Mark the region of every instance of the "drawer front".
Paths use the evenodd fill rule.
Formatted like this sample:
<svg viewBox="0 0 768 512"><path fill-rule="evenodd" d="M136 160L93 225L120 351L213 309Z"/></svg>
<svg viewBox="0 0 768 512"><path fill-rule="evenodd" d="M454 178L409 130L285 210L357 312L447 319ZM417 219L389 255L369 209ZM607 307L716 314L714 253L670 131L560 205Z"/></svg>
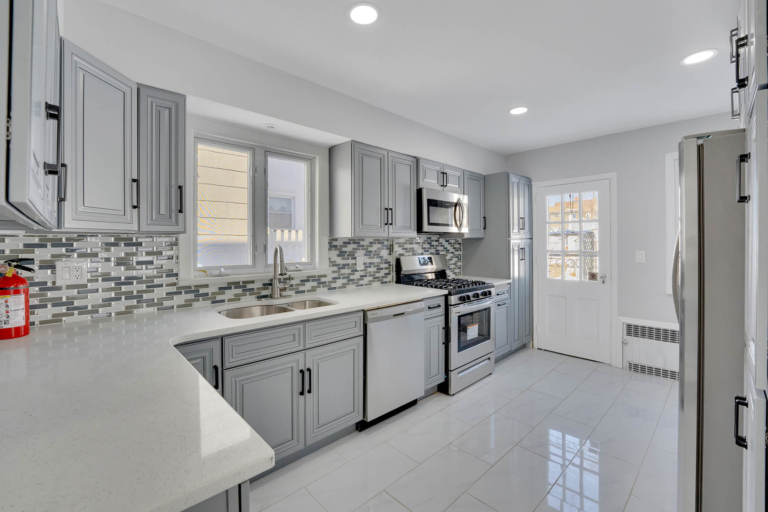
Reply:
<svg viewBox="0 0 768 512"><path fill-rule="evenodd" d="M337 341L362 336L364 331L363 316L362 312L358 312L351 314L338 316L310 322L306 322L306 348L318 346Z"/></svg>
<svg viewBox="0 0 768 512"><path fill-rule="evenodd" d="M510 298L510 286L508 283L507 285L503 285L499 287L496 287L495 292L495 300L502 300Z"/></svg>
<svg viewBox="0 0 768 512"><path fill-rule="evenodd" d="M304 349L304 326L300 323L271 329L267 329L224 337L224 368L230 368L251 362L263 360Z"/></svg>
<svg viewBox="0 0 768 512"><path fill-rule="evenodd" d="M425 310L425 318L429 318L440 315L444 315L445 311L445 298L442 296L424 300Z"/></svg>

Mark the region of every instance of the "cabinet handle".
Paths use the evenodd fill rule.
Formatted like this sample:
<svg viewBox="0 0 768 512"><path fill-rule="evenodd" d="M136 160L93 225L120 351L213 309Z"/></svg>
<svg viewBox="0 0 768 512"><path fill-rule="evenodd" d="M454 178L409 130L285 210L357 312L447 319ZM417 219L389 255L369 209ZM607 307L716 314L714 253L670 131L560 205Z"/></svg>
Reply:
<svg viewBox="0 0 768 512"><path fill-rule="evenodd" d="M744 195L742 187L743 183L744 171L745 164L749 162L750 158L750 153L747 153L739 155L739 169L737 177L738 181L737 186L737 201L740 203L748 203L750 200L750 195Z"/></svg>
<svg viewBox="0 0 768 512"><path fill-rule="evenodd" d="M506 302L501 302L503 303L499 303L498 302L497 307L503 307L507 306L508 303Z"/></svg>
<svg viewBox="0 0 768 512"><path fill-rule="evenodd" d="M740 107L738 97L739 99L739 91L738 87L731 88L731 109L732 119L740 119L742 113L736 107ZM736 97L736 101L734 103L734 96Z"/></svg>
<svg viewBox="0 0 768 512"><path fill-rule="evenodd" d="M58 121L60 114L60 107L46 102L45 104L46 120L54 120Z"/></svg>
<svg viewBox="0 0 768 512"><path fill-rule="evenodd" d="M520 231L526 230L525 229L525 218L521 216L519 219L520 221L520 228L519 226Z"/></svg>
<svg viewBox="0 0 768 512"><path fill-rule="evenodd" d="M44 162L44 174L48 176L54 175L58 176L59 174L59 170L57 165L55 164L51 164L46 162L45 164Z"/></svg>
<svg viewBox="0 0 768 512"><path fill-rule="evenodd" d="M732 64L735 63L737 58L735 49L736 47L735 42L737 38L738 34L738 27L731 30L730 33L729 43L730 49L730 61Z"/></svg>
<svg viewBox="0 0 768 512"><path fill-rule="evenodd" d="M735 64L736 82L737 88L742 89L748 87L748 76L744 77L741 77L740 58L741 50L746 48L748 43L748 36L744 36L740 37L735 40Z"/></svg>
<svg viewBox="0 0 768 512"><path fill-rule="evenodd" d="M442 304L435 304L427 307L428 310L431 310L439 308L443 307L440 305Z"/></svg>
<svg viewBox="0 0 768 512"><path fill-rule="evenodd" d="M61 180L60 187L60 192L58 200L60 202L66 201L67 185L67 172L68 168L67 164L62 163L60 166L60 173L61 171L60 180Z"/></svg>
<svg viewBox="0 0 768 512"><path fill-rule="evenodd" d="M448 173L444 172L442 174L443 179L443 183L442 185L443 187L447 187L448 185L447 174Z"/></svg>
<svg viewBox="0 0 768 512"><path fill-rule="evenodd" d="M520 261L525 261L525 251L527 250L523 247L521 247L520 250Z"/></svg>
<svg viewBox="0 0 768 512"><path fill-rule="evenodd" d="M312 379L311 376L311 368L307 368L307 375L308 381L307 390L307 394L311 394Z"/></svg>
<svg viewBox="0 0 768 512"><path fill-rule="evenodd" d="M178 187L179 193L179 208L178 213L182 214L184 213L183 208L184 203L183 202L184 200L183 185L179 185Z"/></svg>
<svg viewBox="0 0 768 512"><path fill-rule="evenodd" d="M299 370L300 374L301 387L300 389L299 396L304 396L304 389L305 385L304 376L304 370L302 369L303 370Z"/></svg>
<svg viewBox="0 0 768 512"><path fill-rule="evenodd" d="M734 415L734 440L736 445L745 449L747 449L748 445L746 437L739 435L739 408L742 407L749 408L748 402L745 397L741 396L735 396Z"/></svg>
<svg viewBox="0 0 768 512"><path fill-rule="evenodd" d="M132 179L132 181L133 186L134 184L136 202L135 205L131 205L133 209L138 209L139 207L139 179L136 178Z"/></svg>
<svg viewBox="0 0 768 512"><path fill-rule="evenodd" d="M484 230L487 229L486 217L484 215L483 217L483 228Z"/></svg>
<svg viewBox="0 0 768 512"><path fill-rule="evenodd" d="M213 365L214 379L214 389L219 389L219 369L218 365Z"/></svg>
<svg viewBox="0 0 768 512"><path fill-rule="evenodd" d="M388 208L388 222L391 227L393 224L393 219L394 217L393 210L392 208Z"/></svg>

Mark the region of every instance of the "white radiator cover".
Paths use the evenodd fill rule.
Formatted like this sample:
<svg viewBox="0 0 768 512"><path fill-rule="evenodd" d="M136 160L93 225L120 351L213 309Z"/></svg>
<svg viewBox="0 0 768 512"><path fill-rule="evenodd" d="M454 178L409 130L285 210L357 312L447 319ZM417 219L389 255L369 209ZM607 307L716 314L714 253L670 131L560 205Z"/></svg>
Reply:
<svg viewBox="0 0 768 512"><path fill-rule="evenodd" d="M631 371L675 380L679 380L679 326L674 324L627 318L621 318L622 327L623 359L622 363L624 368Z"/></svg>

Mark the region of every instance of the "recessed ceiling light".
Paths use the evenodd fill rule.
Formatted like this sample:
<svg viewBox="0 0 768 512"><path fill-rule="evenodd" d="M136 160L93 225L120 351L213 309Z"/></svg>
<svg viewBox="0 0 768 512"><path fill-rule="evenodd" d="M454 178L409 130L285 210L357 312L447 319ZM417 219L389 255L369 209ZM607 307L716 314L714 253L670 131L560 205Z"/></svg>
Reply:
<svg viewBox="0 0 768 512"><path fill-rule="evenodd" d="M525 113L529 110L528 109L527 107L515 107L510 110L509 113L513 115L520 115Z"/></svg>
<svg viewBox="0 0 768 512"><path fill-rule="evenodd" d="M379 12L377 7L369 3L359 3L352 6L349 11L349 15L352 21L358 24L367 25L374 23L378 18Z"/></svg>
<svg viewBox="0 0 768 512"><path fill-rule="evenodd" d="M701 63L710 59L717 55L718 51L715 49L709 49L696 52L687 56L679 62L683 65L692 65L696 64Z"/></svg>

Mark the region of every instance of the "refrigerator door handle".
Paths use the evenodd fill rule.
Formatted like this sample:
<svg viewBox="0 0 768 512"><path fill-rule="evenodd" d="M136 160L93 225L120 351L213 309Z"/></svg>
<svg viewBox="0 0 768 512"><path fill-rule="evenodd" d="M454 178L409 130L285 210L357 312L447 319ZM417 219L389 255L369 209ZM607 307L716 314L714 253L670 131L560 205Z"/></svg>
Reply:
<svg viewBox="0 0 768 512"><path fill-rule="evenodd" d="M739 435L739 408L743 406L747 408L749 407L746 397L740 396L735 396L734 415L734 439L736 445L745 449L748 449L748 446L746 437Z"/></svg>
<svg viewBox="0 0 768 512"><path fill-rule="evenodd" d="M672 280L672 292L675 311L679 323L681 319L680 310L679 286L680 280L679 281L680 259L680 233L678 232L674 253L673 257Z"/></svg>

